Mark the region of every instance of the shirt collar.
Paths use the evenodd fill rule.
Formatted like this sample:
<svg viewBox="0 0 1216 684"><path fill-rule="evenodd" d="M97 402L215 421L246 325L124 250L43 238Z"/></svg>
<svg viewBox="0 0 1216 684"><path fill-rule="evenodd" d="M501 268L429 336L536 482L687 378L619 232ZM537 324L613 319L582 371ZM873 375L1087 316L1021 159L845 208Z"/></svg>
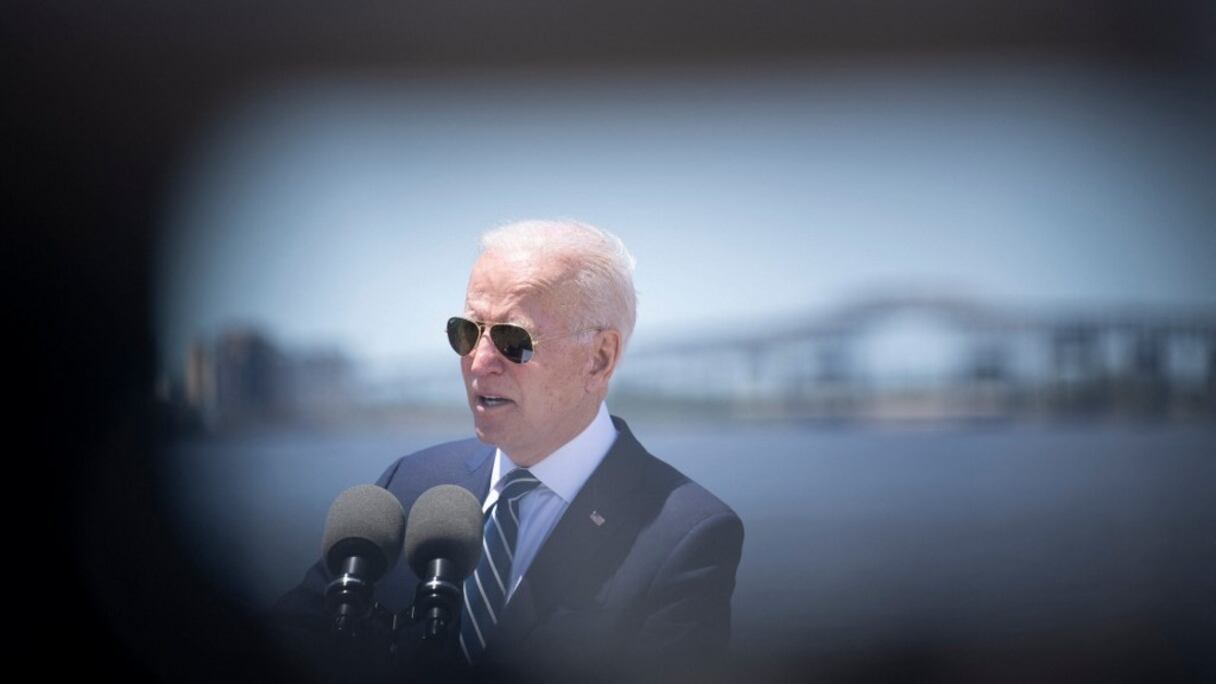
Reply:
<svg viewBox="0 0 1216 684"><path fill-rule="evenodd" d="M601 402L597 415L582 432L548 456L528 469L543 485L553 491L568 504L573 500L586 481L606 455L617 437L617 430L613 424L605 403ZM495 499L502 478L517 467L501 449L496 449L491 476L491 499Z"/></svg>

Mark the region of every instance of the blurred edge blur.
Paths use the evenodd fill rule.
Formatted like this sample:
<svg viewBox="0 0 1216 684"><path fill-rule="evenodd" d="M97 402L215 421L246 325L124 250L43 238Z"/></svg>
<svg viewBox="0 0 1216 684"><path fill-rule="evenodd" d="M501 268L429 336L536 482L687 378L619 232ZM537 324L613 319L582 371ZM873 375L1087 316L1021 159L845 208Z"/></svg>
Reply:
<svg viewBox="0 0 1216 684"><path fill-rule="evenodd" d="M32 553L62 558L50 586L54 598L31 613L32 630L95 671L130 676L209 681L256 672L262 655L244 602L200 568L192 541L166 513L190 504L163 489L181 475L157 457L159 438L321 416L363 418L348 408L367 405L340 351L310 356L278 348L272 331L216 330L187 359L156 359L151 271L171 187L200 130L214 117L267 83L301 75L393 71L421 67L465 71L520 65L529 69L645 67L653 64L761 64L766 58L837 63L905 58L968 59L975 54L1070 59L1151 75L1197 94L1210 112L1216 51L1211 3L530 3L522 9L493 2L382 4L333 13L313 5L11 4L2 30L6 64L16 65L15 91L4 117L15 143L7 176L17 200L11 273L16 277L18 358L33 380L16 423L31 426L52 471L29 480L69 484L59 529L29 531ZM806 336L804 349L780 349L754 338L730 341L732 377L694 412L749 420L901 420L1011 416L1148 416L1176 421L1210 421L1212 408L1211 312L1064 312L1062 318L1000 317L1036 346L1046 366L1022 376L1013 361L1021 356L982 343L997 327L961 312L974 304L981 313L1002 304L894 297L807 313L790 334ZM996 681L1013 672L1024 679L1198 679L1213 677L1204 637L1211 628L1211 510L1195 489L1211 481L1210 432L1182 430L1172 442L1188 465L1170 473L1152 470L1170 485L1138 492L1163 516L1145 528L1145 519L1097 515L1061 539L1066 555L1069 541L1099 530L1138 541L1120 552L1147 556L1147 565L1103 587L1150 586L1112 614L1093 613L1104 592L1083 598L1090 619L1065 625L1068 605L1035 605L994 640L960 653L916 639L919 621L887 623L896 633L881 652L849 637L804 670L831 679L893 678ZM865 381L864 369L831 350L852 348L847 341L884 312L931 311L974 344L947 376L921 386L897 384L877 392ZM658 410L644 405L681 373L702 373L703 350L692 349L692 367L673 369L662 351L650 356L656 387L621 382L613 409ZM774 357L806 358L805 372L793 379L765 372ZM1103 493L1113 496L1139 481L1136 457ZM1096 431L1096 444L1127 443L1148 451L1158 443ZM878 586L885 597L915 593L899 583ZM679 414L688 397L665 398L661 410ZM1068 573L1051 587L1062 592L1080 578ZM1085 488L1084 472L1056 502ZM834 348L828 331L843 329L846 343ZM1199 153L1210 159L1211 139L1198 139ZM401 394L390 391L392 415L399 415ZM1022 535L1052 524L1049 520L1018 529Z"/></svg>

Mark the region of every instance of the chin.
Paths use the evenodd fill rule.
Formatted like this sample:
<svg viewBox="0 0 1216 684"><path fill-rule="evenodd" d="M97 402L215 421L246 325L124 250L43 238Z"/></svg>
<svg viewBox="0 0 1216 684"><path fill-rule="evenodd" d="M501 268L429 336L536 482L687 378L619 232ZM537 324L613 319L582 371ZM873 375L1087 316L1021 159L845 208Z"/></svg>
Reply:
<svg viewBox="0 0 1216 684"><path fill-rule="evenodd" d="M501 446L501 441L503 436L500 431L490 429L478 422L475 417L474 422L474 432L478 440L486 444L497 446Z"/></svg>
<svg viewBox="0 0 1216 684"><path fill-rule="evenodd" d="M490 434L479 425L478 425L475 419L474 424L474 432L478 440L484 443L492 443L492 438Z"/></svg>

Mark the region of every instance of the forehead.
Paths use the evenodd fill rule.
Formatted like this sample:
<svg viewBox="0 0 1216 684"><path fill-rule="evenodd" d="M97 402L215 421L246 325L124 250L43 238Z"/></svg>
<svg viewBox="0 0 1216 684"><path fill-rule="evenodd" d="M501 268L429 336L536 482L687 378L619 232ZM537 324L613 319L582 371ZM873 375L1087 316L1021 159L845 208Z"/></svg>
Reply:
<svg viewBox="0 0 1216 684"><path fill-rule="evenodd" d="M515 255L485 252L472 267L465 299L466 312L483 321L492 322L508 322L538 326L545 326L562 322L570 307L568 292L562 270L552 263L526 255Z"/></svg>

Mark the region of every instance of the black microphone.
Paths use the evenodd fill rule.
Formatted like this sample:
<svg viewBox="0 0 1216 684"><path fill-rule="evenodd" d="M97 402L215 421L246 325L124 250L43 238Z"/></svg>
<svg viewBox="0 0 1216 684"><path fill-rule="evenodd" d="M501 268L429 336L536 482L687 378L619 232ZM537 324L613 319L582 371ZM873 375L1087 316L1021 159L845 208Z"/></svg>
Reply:
<svg viewBox="0 0 1216 684"><path fill-rule="evenodd" d="M410 511L405 536L405 555L419 582L412 611L413 620L423 624L422 638L436 654L444 649L457 629L463 598L463 582L475 569L481 558L482 530L483 520L480 502L467 489L454 485L439 485L424 492L416 501Z"/></svg>
<svg viewBox="0 0 1216 684"><path fill-rule="evenodd" d="M357 639L374 607L373 596L374 584L395 565L401 554L405 524L403 508L397 498L387 490L374 485L359 485L341 492L328 511L322 543L323 554L329 571L335 578L326 588L326 605L334 620L331 626L335 633Z"/></svg>

